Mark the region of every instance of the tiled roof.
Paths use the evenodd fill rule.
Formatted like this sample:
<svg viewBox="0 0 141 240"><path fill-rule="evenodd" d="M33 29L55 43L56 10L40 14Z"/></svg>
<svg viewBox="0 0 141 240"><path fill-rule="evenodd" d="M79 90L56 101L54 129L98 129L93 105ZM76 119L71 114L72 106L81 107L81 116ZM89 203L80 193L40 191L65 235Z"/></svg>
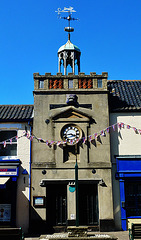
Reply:
<svg viewBox="0 0 141 240"><path fill-rule="evenodd" d="M141 111L141 80L109 80L108 83L108 89L110 93L109 96L109 103L110 111Z"/></svg>
<svg viewBox="0 0 141 240"><path fill-rule="evenodd" d="M28 121L33 119L33 105L0 105L0 122L7 121Z"/></svg>

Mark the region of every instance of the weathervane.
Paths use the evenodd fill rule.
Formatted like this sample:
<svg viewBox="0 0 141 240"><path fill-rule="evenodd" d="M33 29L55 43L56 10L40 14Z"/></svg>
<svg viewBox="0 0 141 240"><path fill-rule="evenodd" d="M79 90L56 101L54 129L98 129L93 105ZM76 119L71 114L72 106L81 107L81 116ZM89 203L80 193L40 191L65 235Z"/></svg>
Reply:
<svg viewBox="0 0 141 240"><path fill-rule="evenodd" d="M58 12L58 18L68 20L68 27L65 27L64 29L67 33L68 31L68 40L70 40L70 32L73 32L74 30L74 28L70 27L70 21L76 20L80 20L77 18L72 18L71 16L73 12L77 12L72 8L74 7L68 7L70 8L64 7L64 8L62 11L61 8L58 8L57 11L54 12ZM63 17L62 18L61 13L68 13L68 17Z"/></svg>

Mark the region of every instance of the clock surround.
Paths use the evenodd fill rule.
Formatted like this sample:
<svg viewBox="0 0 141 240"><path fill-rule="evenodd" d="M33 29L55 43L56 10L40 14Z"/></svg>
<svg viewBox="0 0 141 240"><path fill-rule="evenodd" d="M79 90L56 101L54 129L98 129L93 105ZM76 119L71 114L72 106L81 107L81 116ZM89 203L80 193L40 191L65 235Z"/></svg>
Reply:
<svg viewBox="0 0 141 240"><path fill-rule="evenodd" d="M61 131L61 138L65 141L67 141L67 144L72 145L76 144L77 143L80 138L81 140L82 135L82 131L77 125L73 124L68 124L64 126Z"/></svg>

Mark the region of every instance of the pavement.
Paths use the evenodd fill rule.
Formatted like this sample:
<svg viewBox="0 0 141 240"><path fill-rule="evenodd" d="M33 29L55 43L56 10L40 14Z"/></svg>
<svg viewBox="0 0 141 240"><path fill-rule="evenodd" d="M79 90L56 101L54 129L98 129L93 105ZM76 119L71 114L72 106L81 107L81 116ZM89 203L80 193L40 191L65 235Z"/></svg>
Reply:
<svg viewBox="0 0 141 240"><path fill-rule="evenodd" d="M93 234L109 235L110 236L117 237L118 239L119 240L129 240L129 232L127 231L117 231L115 232L93 232ZM47 239L48 235L42 235L39 237L28 237L24 239L26 240L36 240ZM57 234L56 239L61 239L61 235L63 235L63 233L61 233L60 232L60 236L58 236L59 234ZM50 237L52 236L52 238L54 234L52 235L50 235Z"/></svg>

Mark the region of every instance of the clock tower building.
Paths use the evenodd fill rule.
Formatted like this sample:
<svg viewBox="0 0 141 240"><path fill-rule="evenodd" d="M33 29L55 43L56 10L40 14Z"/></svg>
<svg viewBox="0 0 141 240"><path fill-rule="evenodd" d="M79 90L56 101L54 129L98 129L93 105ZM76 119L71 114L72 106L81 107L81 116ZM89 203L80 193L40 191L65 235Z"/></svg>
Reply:
<svg viewBox="0 0 141 240"><path fill-rule="evenodd" d="M114 229L112 190L111 172L110 145L109 133L104 133L109 124L108 94L107 85L107 73L105 72L99 75L92 71L89 76L80 71L80 49L70 41L70 34L73 30L70 26L64 29L68 32L68 42L58 49L58 62L59 68L56 76L49 73L42 75L38 73L34 73L34 114L33 133L34 135L32 153L32 191L31 200L32 204L31 213L31 226L35 229L40 227L41 230L48 231L59 229L66 229L67 226L87 226L92 229L98 229L102 231ZM72 67L72 72L68 73L68 66ZM67 20L72 18L70 13Z"/></svg>

